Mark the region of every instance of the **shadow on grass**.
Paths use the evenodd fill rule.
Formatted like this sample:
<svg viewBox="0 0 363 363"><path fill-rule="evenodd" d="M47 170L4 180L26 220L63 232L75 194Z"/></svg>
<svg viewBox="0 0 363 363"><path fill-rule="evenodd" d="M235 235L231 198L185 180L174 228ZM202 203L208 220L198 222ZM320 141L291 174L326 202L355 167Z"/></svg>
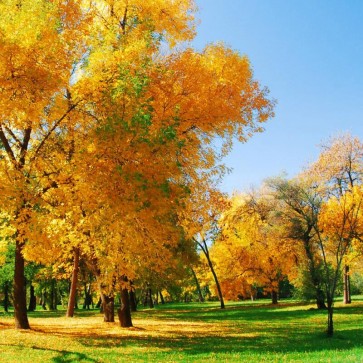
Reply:
<svg viewBox="0 0 363 363"><path fill-rule="evenodd" d="M88 363L95 362L100 362L97 360L95 360L84 354L78 352L60 351L59 356L52 358L52 362L57 363L61 363L82 362L90 362Z"/></svg>
<svg viewBox="0 0 363 363"><path fill-rule="evenodd" d="M132 337L124 338L110 337L82 338L78 340L82 345L89 347L100 347L105 348L116 347L148 346L150 353L160 350L177 351L187 355L200 355L214 353L242 353L247 351L262 354L267 354L272 352L285 354L292 353L316 352L334 350L347 351L356 347L361 347L363 339L363 331L356 329L348 330L341 332L338 331L333 338L328 338L322 333L318 333L312 334L307 332L301 333L297 331L291 332L285 329L277 329L268 334L236 337L237 336L217 336L207 335L194 337L180 336L174 339L165 337Z"/></svg>

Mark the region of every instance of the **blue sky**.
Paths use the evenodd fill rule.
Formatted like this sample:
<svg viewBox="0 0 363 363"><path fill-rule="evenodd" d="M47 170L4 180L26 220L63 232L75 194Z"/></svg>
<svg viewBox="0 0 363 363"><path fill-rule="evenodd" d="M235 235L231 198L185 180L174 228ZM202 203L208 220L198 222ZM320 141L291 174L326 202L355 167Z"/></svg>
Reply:
<svg viewBox="0 0 363 363"><path fill-rule="evenodd" d="M357 0L196 0L199 10L200 23L197 32L197 36L192 45L201 50L207 43L222 41L232 48L249 57L254 71L254 77L263 85L269 87L271 96L277 100L276 116L265 125L265 132L256 135L245 144L235 144L234 149L224 162L234 171L224 178L221 187L223 191L246 190L252 185L258 186L264 178L278 175L285 170L290 178L318 156L320 144L341 132L348 132L363 139L363 1Z"/></svg>

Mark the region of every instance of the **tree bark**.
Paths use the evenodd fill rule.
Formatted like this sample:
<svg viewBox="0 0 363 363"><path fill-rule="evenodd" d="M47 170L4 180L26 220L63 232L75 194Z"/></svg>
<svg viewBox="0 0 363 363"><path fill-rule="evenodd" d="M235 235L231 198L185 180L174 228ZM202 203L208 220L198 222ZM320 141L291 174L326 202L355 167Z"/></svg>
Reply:
<svg viewBox="0 0 363 363"><path fill-rule="evenodd" d="M135 312L137 311L136 296L134 290L130 290L129 292L130 308L131 312Z"/></svg>
<svg viewBox="0 0 363 363"><path fill-rule="evenodd" d="M91 284L88 285L88 287L86 283L84 286L84 292L85 296L84 300L83 309L91 310L90 309L90 305L94 306L93 305L93 301L91 291Z"/></svg>
<svg viewBox="0 0 363 363"><path fill-rule="evenodd" d="M272 304L276 305L277 303L278 305L278 295L277 291L273 290L272 290L271 294Z"/></svg>
<svg viewBox="0 0 363 363"><path fill-rule="evenodd" d="M213 264L210 258L210 257L207 244L205 240L203 240L203 243L201 243L197 241L197 243L202 250L204 254L207 259L208 264L212 273L214 280L216 284L218 295L220 301L220 305L221 309L224 309L225 307L223 296L220 284L213 266Z"/></svg>
<svg viewBox="0 0 363 363"><path fill-rule="evenodd" d="M56 280L54 279L53 278L50 282L50 291L48 295L48 300L47 302L48 310L52 311L57 310L57 299Z"/></svg>
<svg viewBox="0 0 363 363"><path fill-rule="evenodd" d="M109 296L102 293L101 292L102 306L104 317L104 322L114 322L114 298L113 296Z"/></svg>
<svg viewBox="0 0 363 363"><path fill-rule="evenodd" d="M306 254L308 260L309 272L311 280L315 289L317 309L326 309L327 307L325 303L325 299L323 290L321 288L321 280L319 277L317 266L315 264L313 253L311 249L310 239L311 241L310 232L311 228L309 227L303 237L304 246Z"/></svg>
<svg viewBox="0 0 363 363"><path fill-rule="evenodd" d="M333 308L331 303L330 305L328 301L328 324L327 333L328 337L332 337L333 335L334 330L333 325Z"/></svg>
<svg viewBox="0 0 363 363"><path fill-rule="evenodd" d="M165 304L165 301L163 296L161 290L159 292L161 303L161 304Z"/></svg>
<svg viewBox="0 0 363 363"><path fill-rule="evenodd" d="M14 307L15 327L18 329L30 329L27 313L26 298L26 284L25 280L24 271L25 261L22 253L23 247L23 242L19 241L17 237L16 241L15 258L14 283Z"/></svg>
<svg viewBox="0 0 363 363"><path fill-rule="evenodd" d="M198 294L199 298L199 302L204 302L204 297L203 297L199 282L195 272L193 268L192 267L190 268L193 275L195 281Z"/></svg>
<svg viewBox="0 0 363 363"><path fill-rule="evenodd" d="M350 281L349 266L347 265L344 266L343 284L343 288L344 296L343 300L344 304L350 304L351 302L350 285Z"/></svg>
<svg viewBox="0 0 363 363"><path fill-rule="evenodd" d="M130 306L130 302L129 293L127 289L128 288L122 288L120 294L121 292L121 306L118 310L118 314L119 320L121 327L133 327L132 322Z"/></svg>
<svg viewBox="0 0 363 363"><path fill-rule="evenodd" d="M77 285L79 266L79 258L80 252L79 248L75 248L74 251L74 255L73 268L71 284L69 298L67 311L66 316L69 317L73 317L75 308L76 300Z"/></svg>
<svg viewBox="0 0 363 363"><path fill-rule="evenodd" d="M7 312L10 304L9 293L9 282L7 281L5 281L4 286L4 290L3 288L4 294L4 311Z"/></svg>
<svg viewBox="0 0 363 363"><path fill-rule="evenodd" d="M151 288L148 288L147 291L149 303L149 308L154 308L154 304L152 296L152 292Z"/></svg>
<svg viewBox="0 0 363 363"><path fill-rule="evenodd" d="M36 297L34 291L34 287L31 283L30 285L30 298L28 307L28 311L35 311L36 307Z"/></svg>

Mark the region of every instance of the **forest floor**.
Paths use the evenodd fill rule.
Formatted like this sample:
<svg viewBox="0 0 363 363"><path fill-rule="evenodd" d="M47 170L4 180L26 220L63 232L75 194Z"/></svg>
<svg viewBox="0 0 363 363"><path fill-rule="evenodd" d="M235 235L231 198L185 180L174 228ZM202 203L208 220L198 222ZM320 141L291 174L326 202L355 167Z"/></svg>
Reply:
<svg viewBox="0 0 363 363"><path fill-rule="evenodd" d="M118 323L104 323L101 315L97 310L77 311L75 318L65 318L62 309L56 312L40 311L29 313L31 330L15 330L12 315L0 311L0 363L51 362L183 362L305 362L363 362L363 296L355 297L350 305L336 303L334 314L335 332L334 337L328 338L325 333L327 319L326 312L316 310L313 305L299 303L292 301L282 301L276 306L271 305L266 301L227 303L225 310L218 309L218 302L158 305L153 309L143 309L133 314L133 328L121 328Z"/></svg>

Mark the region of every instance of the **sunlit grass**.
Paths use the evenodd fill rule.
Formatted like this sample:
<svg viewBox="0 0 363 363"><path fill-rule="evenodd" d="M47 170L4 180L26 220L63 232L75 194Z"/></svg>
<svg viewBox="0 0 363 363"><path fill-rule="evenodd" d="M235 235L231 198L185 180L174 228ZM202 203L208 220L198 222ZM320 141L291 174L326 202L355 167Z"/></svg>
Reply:
<svg viewBox="0 0 363 363"><path fill-rule="evenodd" d="M98 311L79 311L75 318L65 318L62 311L56 312L38 311L28 314L32 331L14 330L12 314L0 313L0 362L141 362L240 362L244 361L255 362L363 362L363 300L354 300L351 305L336 304L335 317L335 337L329 338L325 337L326 313L315 310L313 305L301 304L294 302L283 302L277 307L265 303L257 302L230 303L225 310L220 310L217 303L168 304L151 309L144 309L133 315L134 327L129 329L119 327L118 323L104 323Z"/></svg>

